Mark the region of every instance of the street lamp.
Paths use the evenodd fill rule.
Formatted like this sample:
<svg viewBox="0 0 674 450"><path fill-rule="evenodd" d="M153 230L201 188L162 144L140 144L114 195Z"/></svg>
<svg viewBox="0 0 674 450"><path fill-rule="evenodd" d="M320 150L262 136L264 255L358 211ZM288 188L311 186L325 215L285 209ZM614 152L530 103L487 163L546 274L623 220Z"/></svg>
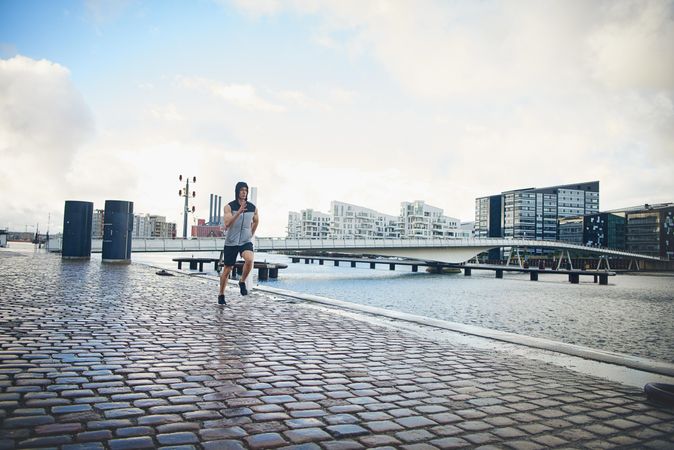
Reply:
<svg viewBox="0 0 674 450"><path fill-rule="evenodd" d="M186 176L186 183L184 189L179 189L179 196L185 198L184 203L184 209L183 232L183 238L186 239L187 237L187 217L190 212L194 213L196 207L192 206L190 211L190 209L188 201L190 197L190 190L189 188L190 178ZM195 198L197 192L193 191L191 193L191 197ZM179 174L179 181L183 182L183 176ZM192 177L192 182L196 184L196 177Z"/></svg>

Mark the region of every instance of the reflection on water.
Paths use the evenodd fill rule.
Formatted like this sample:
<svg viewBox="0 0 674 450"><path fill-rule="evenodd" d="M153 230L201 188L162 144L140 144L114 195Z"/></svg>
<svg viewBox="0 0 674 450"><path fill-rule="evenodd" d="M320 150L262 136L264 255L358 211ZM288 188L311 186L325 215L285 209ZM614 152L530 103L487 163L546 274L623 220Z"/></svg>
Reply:
<svg viewBox="0 0 674 450"><path fill-rule="evenodd" d="M503 279L495 279L493 272L473 271L473 276L428 274L424 272L412 273L410 267L400 266L393 272L384 264L373 270L363 263L356 268L338 266L326 261L325 265L292 263L285 256L258 253L255 259L287 263L289 268L279 271L279 279L266 282L270 286L441 319L554 340L654 359L674 362L674 276L621 275L610 278L608 287L594 284L591 277L581 278L581 284L571 285L563 275L541 275L538 282L530 282L527 274L505 274ZM191 254L166 253L146 254L134 253L132 260L174 269L178 266L170 259ZM217 257L219 253L198 253L199 257Z"/></svg>

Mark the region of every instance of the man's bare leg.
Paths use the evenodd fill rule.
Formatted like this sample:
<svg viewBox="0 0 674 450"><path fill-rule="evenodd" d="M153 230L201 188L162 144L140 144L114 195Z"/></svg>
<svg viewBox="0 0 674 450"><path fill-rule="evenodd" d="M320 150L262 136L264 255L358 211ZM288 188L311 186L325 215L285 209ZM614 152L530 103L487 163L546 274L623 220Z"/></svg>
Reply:
<svg viewBox="0 0 674 450"><path fill-rule="evenodd" d="M254 255L253 251L247 250L242 253L243 260L244 258L244 263L242 275L239 281L239 285L242 295L247 295L247 290L245 287L245 282L251 271L253 267Z"/></svg>
<svg viewBox="0 0 674 450"><path fill-rule="evenodd" d="M224 297L224 293L227 283L229 277L233 266L223 266L222 272L220 276L220 286L218 299L220 304L225 304Z"/></svg>

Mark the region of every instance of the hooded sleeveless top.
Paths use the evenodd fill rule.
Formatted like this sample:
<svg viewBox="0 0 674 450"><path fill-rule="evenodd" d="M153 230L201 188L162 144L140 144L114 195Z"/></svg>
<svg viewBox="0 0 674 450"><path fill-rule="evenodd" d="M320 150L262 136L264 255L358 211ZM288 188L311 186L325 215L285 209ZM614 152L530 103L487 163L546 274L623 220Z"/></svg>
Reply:
<svg viewBox="0 0 674 450"><path fill-rule="evenodd" d="M225 243L226 246L239 246L252 241L252 223L254 215L255 215L256 207L253 203L247 201L246 211L239 216L229 227L227 231ZM236 214L240 207L239 202L235 200L229 203L233 215Z"/></svg>

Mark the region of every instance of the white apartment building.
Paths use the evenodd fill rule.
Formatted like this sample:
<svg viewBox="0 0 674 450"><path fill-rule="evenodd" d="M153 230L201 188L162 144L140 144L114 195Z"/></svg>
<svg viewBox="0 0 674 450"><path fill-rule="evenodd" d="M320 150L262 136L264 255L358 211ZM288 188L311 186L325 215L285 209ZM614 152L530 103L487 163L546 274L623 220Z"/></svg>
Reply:
<svg viewBox="0 0 674 450"><path fill-rule="evenodd" d="M427 205L422 201L401 203L401 216L388 215L368 208L339 201L332 201L329 215L309 209L299 212L289 212L288 219L287 237L295 239L324 239L328 238L341 239L388 239L411 238L455 238L470 237L470 231L460 229L460 220L444 216L442 209Z"/></svg>
<svg viewBox="0 0 674 450"><path fill-rule="evenodd" d="M365 207L337 201L331 201L331 212L332 220L330 234L330 238L345 239L360 239L395 238L400 236L397 234L398 224L398 217L387 215Z"/></svg>
<svg viewBox="0 0 674 450"><path fill-rule="evenodd" d="M444 211L440 208L425 204L424 201L419 200L412 202L402 202L400 215L401 233L401 238L421 238L425 239L436 238L457 238L470 237L470 233L460 228L460 221L461 220L443 215Z"/></svg>
<svg viewBox="0 0 674 450"><path fill-rule="evenodd" d="M295 239L326 239L329 237L332 218L329 214L324 213L310 209L305 209L299 213L295 212L289 211L287 237Z"/></svg>
<svg viewBox="0 0 674 450"><path fill-rule="evenodd" d="M150 238L154 237L161 238L173 238L176 234L176 223L167 222L165 216L145 214L134 214L133 219L133 225L132 238ZM92 238L97 239L102 239L104 230L104 209L96 209L93 214L92 221Z"/></svg>
<svg viewBox="0 0 674 450"><path fill-rule="evenodd" d="M312 209L301 210L300 225L300 233L303 238L316 239L325 239L329 237L331 225L331 216L328 214L316 211Z"/></svg>
<svg viewBox="0 0 674 450"><path fill-rule="evenodd" d="M151 237L151 229L150 222L148 214L134 214L134 220L132 236L134 238L142 238Z"/></svg>
<svg viewBox="0 0 674 450"><path fill-rule="evenodd" d="M287 237L289 239L298 239L302 238L301 229L301 213L290 211L288 214Z"/></svg>
<svg viewBox="0 0 674 450"><path fill-rule="evenodd" d="M132 234L133 238L173 238L176 234L176 223L166 222L166 217L164 216L145 214L134 214L134 224Z"/></svg>
<svg viewBox="0 0 674 450"><path fill-rule="evenodd" d="M97 239L102 239L103 235L104 225L104 210L100 209L96 209L93 213L92 222L92 238Z"/></svg>

